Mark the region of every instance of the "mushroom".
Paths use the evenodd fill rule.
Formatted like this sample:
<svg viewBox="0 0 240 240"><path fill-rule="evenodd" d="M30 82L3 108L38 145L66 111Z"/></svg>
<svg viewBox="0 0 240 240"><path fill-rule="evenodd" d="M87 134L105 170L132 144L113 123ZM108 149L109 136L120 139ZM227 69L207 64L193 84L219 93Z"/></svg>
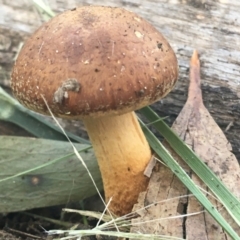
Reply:
<svg viewBox="0 0 240 240"><path fill-rule="evenodd" d="M140 192L146 190L148 179L143 173L151 157L151 151L134 112L135 110L151 104L164 96L171 91L177 79L178 73L177 59L170 45L160 33L147 21L133 13L121 8L94 6L84 6L63 12L44 24L27 40L18 56L12 72L11 83L14 95L24 106L43 114L49 114L42 96L46 99L51 110L58 117L83 120L92 143L102 176L106 202L111 198L110 209L117 215L122 215L130 212Z"/></svg>

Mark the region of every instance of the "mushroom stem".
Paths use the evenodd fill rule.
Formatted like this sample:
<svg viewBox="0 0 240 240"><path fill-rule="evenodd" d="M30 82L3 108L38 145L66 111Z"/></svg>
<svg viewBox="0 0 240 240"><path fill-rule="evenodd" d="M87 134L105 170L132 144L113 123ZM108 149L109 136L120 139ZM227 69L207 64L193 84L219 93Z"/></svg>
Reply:
<svg viewBox="0 0 240 240"><path fill-rule="evenodd" d="M139 124L136 116L134 112L130 112L119 116L104 117L92 119L85 119L84 123L86 127L96 155L100 169L103 181L105 193L105 199L107 203L111 197L112 199L109 209L114 213L119 216L126 214L131 212L133 206L137 201L139 193L147 189L148 179L143 173L147 165L151 158L151 150Z"/></svg>

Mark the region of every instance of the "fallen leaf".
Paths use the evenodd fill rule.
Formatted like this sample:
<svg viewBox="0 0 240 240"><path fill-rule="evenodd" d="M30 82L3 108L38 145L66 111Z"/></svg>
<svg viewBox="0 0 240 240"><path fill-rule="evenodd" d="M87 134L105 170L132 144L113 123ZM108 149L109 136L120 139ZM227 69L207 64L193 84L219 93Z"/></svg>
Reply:
<svg viewBox="0 0 240 240"><path fill-rule="evenodd" d="M41 139L18 137L14 137L0 136L0 163L1 167L0 176L0 212L4 213L17 211L21 211L34 208L44 207L62 204L66 204L71 201L76 201L84 199L95 194L96 190L86 170L78 158L74 154L68 158L67 155L73 153L71 145L67 142L56 141ZM80 153L95 181L100 191L103 190L100 172L92 148ZM46 166L10 179L3 180L15 175L40 166L45 164ZM89 145L83 144L74 144L77 150L83 149L89 147ZM49 165L47 165L50 161L60 159Z"/></svg>
<svg viewBox="0 0 240 240"><path fill-rule="evenodd" d="M194 197L190 196L188 191L172 172L166 167L158 163L155 168L151 177L147 191L143 193L139 196L138 202L134 207L133 211L137 211L140 217L131 221L133 225L131 232L152 233L190 239L204 239L213 240L218 239L225 240L230 238L212 217L208 214ZM190 84L187 102L174 123L172 128L196 153L236 196L240 197L240 189L239 166L237 160L231 151L231 147L225 136L203 104L202 95L200 84L200 66L197 53L195 50L191 59L190 74ZM186 172L190 175L194 182L204 190L211 201L218 209L223 214L225 218L238 234L240 234L239 226L233 220L223 208L219 202L212 197L212 195L203 183L191 170L173 151L165 142L164 144ZM145 210L138 210L149 205Z"/></svg>

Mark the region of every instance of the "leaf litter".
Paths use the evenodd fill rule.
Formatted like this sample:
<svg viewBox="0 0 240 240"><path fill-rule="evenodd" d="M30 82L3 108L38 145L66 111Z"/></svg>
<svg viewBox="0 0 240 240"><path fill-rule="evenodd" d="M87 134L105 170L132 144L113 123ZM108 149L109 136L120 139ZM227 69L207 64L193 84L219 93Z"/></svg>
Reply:
<svg viewBox="0 0 240 240"><path fill-rule="evenodd" d="M187 189L174 174L172 171L162 164L157 163L152 174L147 191L140 194L138 201L133 210L139 214L139 218L132 219L133 226L131 232L163 234L168 236L181 237L189 239L206 239L210 240L221 239L231 239L211 216L207 213L196 199L190 196ZM240 192L239 163L232 152L231 146L227 139L206 108L203 103L200 79L200 63L198 57L197 51L194 51L190 64L190 82L187 101L174 123L172 128L179 137L186 142L205 163L233 193L239 198ZM165 141L164 145L197 185L204 191L210 200L232 226L237 233L240 234L239 227L229 215L219 202L212 194L201 180L197 177L180 157L171 149ZM157 221L146 223L151 219L155 219ZM146 224L136 224L141 222Z"/></svg>
<svg viewBox="0 0 240 240"><path fill-rule="evenodd" d="M72 152L72 146L67 142L30 138L20 137L0 136L0 162L1 166L0 179L0 213L8 213L43 207L47 207L66 203L70 201L75 201L84 199L95 194L96 190L87 174L85 169L79 162ZM74 145L81 153L89 170L94 175L94 179L99 189L102 190L101 176L97 165L93 150L90 145L75 143Z"/></svg>
<svg viewBox="0 0 240 240"><path fill-rule="evenodd" d="M139 196L139 202L135 207L136 212L141 216L132 220L132 223L124 225L133 225L132 230L132 236L119 232L110 232L106 233L100 230L105 228L104 226L98 226L95 231L99 229L101 234L131 237L138 236L133 239L178 239L182 238L195 239L228 239L226 235L213 219L207 214L195 198L191 197L188 191L173 173L166 167L157 163L152 174L147 192L143 193ZM172 127L179 136L189 145L236 195L239 195L239 166L235 157L231 152L231 147L224 135L214 121L203 104L201 94L199 72L199 62L195 51L191 63L191 69L189 93L188 100ZM172 153L180 164L196 183L199 186L210 196L212 195L204 185L187 166L176 154ZM70 238L78 235L82 236L82 231L66 231L57 230L47 232L54 234L68 233ZM221 206L216 199L211 198L212 201L221 208ZM91 236L94 232L93 229L84 233ZM115 222L106 226L116 227L116 218ZM151 173L151 166L148 170L149 174ZM134 232L139 234L135 236Z"/></svg>

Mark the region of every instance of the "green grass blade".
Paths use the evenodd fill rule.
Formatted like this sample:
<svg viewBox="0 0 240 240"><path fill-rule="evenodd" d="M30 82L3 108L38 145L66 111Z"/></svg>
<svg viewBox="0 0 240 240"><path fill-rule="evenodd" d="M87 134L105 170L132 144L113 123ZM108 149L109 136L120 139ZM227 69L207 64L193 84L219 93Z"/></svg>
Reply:
<svg viewBox="0 0 240 240"><path fill-rule="evenodd" d="M223 204L238 224L240 223L240 203L222 183L208 167L196 156L191 149L187 147L185 143L177 136L171 130L163 121L159 121L159 118L156 113L151 110L151 109L147 107L139 111L151 122L156 122L152 124L163 136L167 140L170 145L176 152L205 183L218 198ZM144 129L146 136L152 147L160 156L172 170L178 176L181 181L183 181L190 191L194 193L196 197L209 212L229 234L234 239L240 239L238 235L235 233L231 227L223 218L213 206L201 191L197 188L193 182L177 163L171 158L169 154L156 138L149 130L145 125ZM33 0L36 5L49 15L49 17L53 17L55 15L53 12L49 12L44 5L42 1L38 0ZM231 199L228 201L225 199Z"/></svg>
<svg viewBox="0 0 240 240"><path fill-rule="evenodd" d="M73 152L68 154L67 154L61 157L55 158L57 159L50 160L47 162L36 167L28 169L19 173L17 173L14 175L0 179L0 183L8 180L13 179L20 176L27 174L32 172L54 164L55 163L68 159L70 157L72 157L76 154ZM79 153L84 152L92 148L90 145L83 145L82 149L79 149L78 151Z"/></svg>
<svg viewBox="0 0 240 240"><path fill-rule="evenodd" d="M234 240L240 239L238 235L232 228L225 220L222 216L217 210L211 203L208 199L200 190L195 184L192 180L181 167L172 157L162 144L160 142L148 128L147 126L146 126L140 121L141 124L148 141L152 148L158 155L167 165L181 181L194 195L209 213L225 230Z"/></svg>
<svg viewBox="0 0 240 240"><path fill-rule="evenodd" d="M220 202L224 205L226 209L236 222L240 226L240 202L227 188L203 161L183 142L172 130L164 121L156 121L160 118L149 106L144 108L139 111L151 122L156 122L152 124L166 140L174 150L188 165L199 177L209 188L216 196Z"/></svg>
<svg viewBox="0 0 240 240"><path fill-rule="evenodd" d="M97 193L96 189L84 166L80 162L73 151L71 145L67 142L42 139L37 139L21 137L0 136L0 163L1 167L0 176L0 213L13 212L42 207L47 207L62 204L66 204L70 201L80 201ZM99 190L103 189L100 172L93 150L90 145L75 143L74 145L84 160L85 164L93 176Z"/></svg>
<svg viewBox="0 0 240 240"><path fill-rule="evenodd" d="M56 239L62 240L71 239L81 239L81 237L88 236L96 236L94 235L103 236L108 236L117 237L117 239L129 239L148 240L184 240L181 238L176 237L172 236L160 235L155 235L154 233L150 234L136 233L128 233L120 231L104 231L100 229L101 225L99 228L96 228L88 230L82 229L84 230L52 230L48 231L48 234L51 235L57 234L58 235L64 235L67 237L59 238L53 238Z"/></svg>
<svg viewBox="0 0 240 240"><path fill-rule="evenodd" d="M32 0L36 7L40 10L42 14L45 19L45 20L49 20L50 19L54 16L55 16L55 14L51 9L51 8L46 5L42 0Z"/></svg>
<svg viewBox="0 0 240 240"><path fill-rule="evenodd" d="M42 116L35 113L25 108L21 105L12 97L8 94L0 87L0 120L11 122L21 127L37 137L42 138L56 140L68 141L65 136L58 127L45 120ZM83 143L90 144L90 142L69 132L66 132L70 139L74 142L79 142Z"/></svg>

